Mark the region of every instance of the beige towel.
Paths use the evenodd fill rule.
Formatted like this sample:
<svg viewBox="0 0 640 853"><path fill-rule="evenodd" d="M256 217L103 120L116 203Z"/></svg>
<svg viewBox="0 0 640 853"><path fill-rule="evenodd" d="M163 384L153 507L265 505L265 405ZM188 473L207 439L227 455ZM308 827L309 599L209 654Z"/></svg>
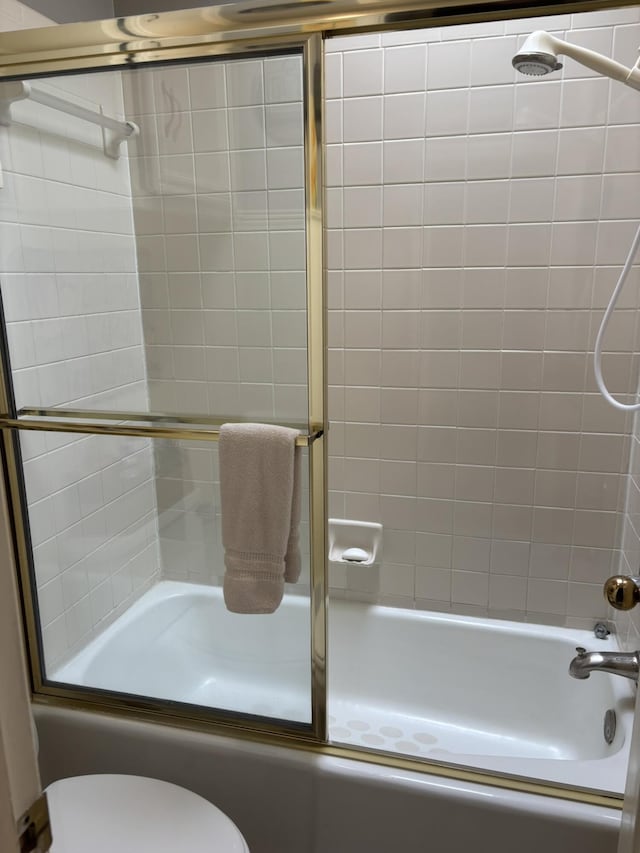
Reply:
<svg viewBox="0 0 640 853"><path fill-rule="evenodd" d="M299 539L299 528L301 512L301 454L299 449L294 446L293 481L292 506L289 535L285 557L285 581L289 583L295 583L299 578L301 570L301 557Z"/></svg>
<svg viewBox="0 0 640 853"><path fill-rule="evenodd" d="M260 424L224 424L220 430L219 453L220 483L222 514L222 538L225 554L224 600L229 611L240 613L273 613L281 603L284 588L286 554L287 580L296 580L299 573L300 560L297 542L297 526L300 516L299 474L295 441L299 431L287 428Z"/></svg>

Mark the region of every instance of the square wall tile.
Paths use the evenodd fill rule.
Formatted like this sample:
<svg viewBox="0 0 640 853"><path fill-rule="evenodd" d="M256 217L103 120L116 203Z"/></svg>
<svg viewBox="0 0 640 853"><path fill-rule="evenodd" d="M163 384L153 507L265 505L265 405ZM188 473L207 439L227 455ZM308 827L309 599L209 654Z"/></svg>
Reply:
<svg viewBox="0 0 640 853"><path fill-rule="evenodd" d="M344 141L349 143L378 141L382 138L382 97L363 97L350 99L344 103L343 124L343 135Z"/></svg>
<svg viewBox="0 0 640 853"><path fill-rule="evenodd" d="M383 112L384 139L400 139L423 138L425 130L425 93L406 93L408 94L385 95L384 99Z"/></svg>
<svg viewBox="0 0 640 853"><path fill-rule="evenodd" d="M409 47L387 48L384 53L384 88L385 94L394 93L404 93L414 91L424 91L425 87L426 63L426 46L422 44Z"/></svg>
<svg viewBox="0 0 640 853"><path fill-rule="evenodd" d="M343 96L347 98L365 95L378 95L383 89L383 51L378 49L347 52L343 54Z"/></svg>

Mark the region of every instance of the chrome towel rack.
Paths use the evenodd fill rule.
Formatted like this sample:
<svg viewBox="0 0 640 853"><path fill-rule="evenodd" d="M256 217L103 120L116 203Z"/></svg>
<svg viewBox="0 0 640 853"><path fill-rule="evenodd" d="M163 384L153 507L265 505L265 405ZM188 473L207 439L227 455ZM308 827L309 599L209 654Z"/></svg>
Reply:
<svg viewBox="0 0 640 853"><path fill-rule="evenodd" d="M120 155L120 147L122 143L129 139L139 135L139 128L134 122L118 120L39 89L34 89L28 82L20 81L8 81L0 84L0 125L9 126L13 121L11 110L13 103L28 99L42 105L100 126L103 130L104 153L112 159L118 159ZM105 130L110 132L108 137L104 134Z"/></svg>

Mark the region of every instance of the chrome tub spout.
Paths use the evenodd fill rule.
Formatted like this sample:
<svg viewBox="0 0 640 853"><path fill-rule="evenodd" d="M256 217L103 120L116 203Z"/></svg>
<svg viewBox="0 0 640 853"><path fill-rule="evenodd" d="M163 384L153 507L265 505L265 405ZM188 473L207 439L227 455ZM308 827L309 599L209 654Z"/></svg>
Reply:
<svg viewBox="0 0 640 853"><path fill-rule="evenodd" d="M632 679L637 683L640 672L640 651L624 653L620 652L587 652L583 647L576 647L577 654L570 663L569 674L573 677L579 679L587 679L592 672L604 672Z"/></svg>

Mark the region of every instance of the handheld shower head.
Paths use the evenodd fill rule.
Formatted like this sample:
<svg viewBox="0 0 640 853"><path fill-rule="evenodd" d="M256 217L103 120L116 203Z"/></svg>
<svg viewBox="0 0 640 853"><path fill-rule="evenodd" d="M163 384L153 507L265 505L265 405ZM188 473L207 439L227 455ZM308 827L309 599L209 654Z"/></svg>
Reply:
<svg viewBox="0 0 640 853"><path fill-rule="evenodd" d="M558 62L555 41L549 34L543 31L537 31L529 36L519 52L513 57L512 62L514 68L521 73L530 76L542 76L561 69L563 64Z"/></svg>
<svg viewBox="0 0 640 853"><path fill-rule="evenodd" d="M558 59L559 54L567 56L596 72L624 83L640 91L640 61L633 67L629 68L603 55L560 39L544 31L536 31L529 36L518 53L513 57L512 64L520 72L527 75L541 76L563 68Z"/></svg>
<svg viewBox="0 0 640 853"><path fill-rule="evenodd" d="M557 61L556 57L550 54L542 53L520 53L513 57L512 63L515 69L521 73L528 76L542 76L562 68L562 64Z"/></svg>

